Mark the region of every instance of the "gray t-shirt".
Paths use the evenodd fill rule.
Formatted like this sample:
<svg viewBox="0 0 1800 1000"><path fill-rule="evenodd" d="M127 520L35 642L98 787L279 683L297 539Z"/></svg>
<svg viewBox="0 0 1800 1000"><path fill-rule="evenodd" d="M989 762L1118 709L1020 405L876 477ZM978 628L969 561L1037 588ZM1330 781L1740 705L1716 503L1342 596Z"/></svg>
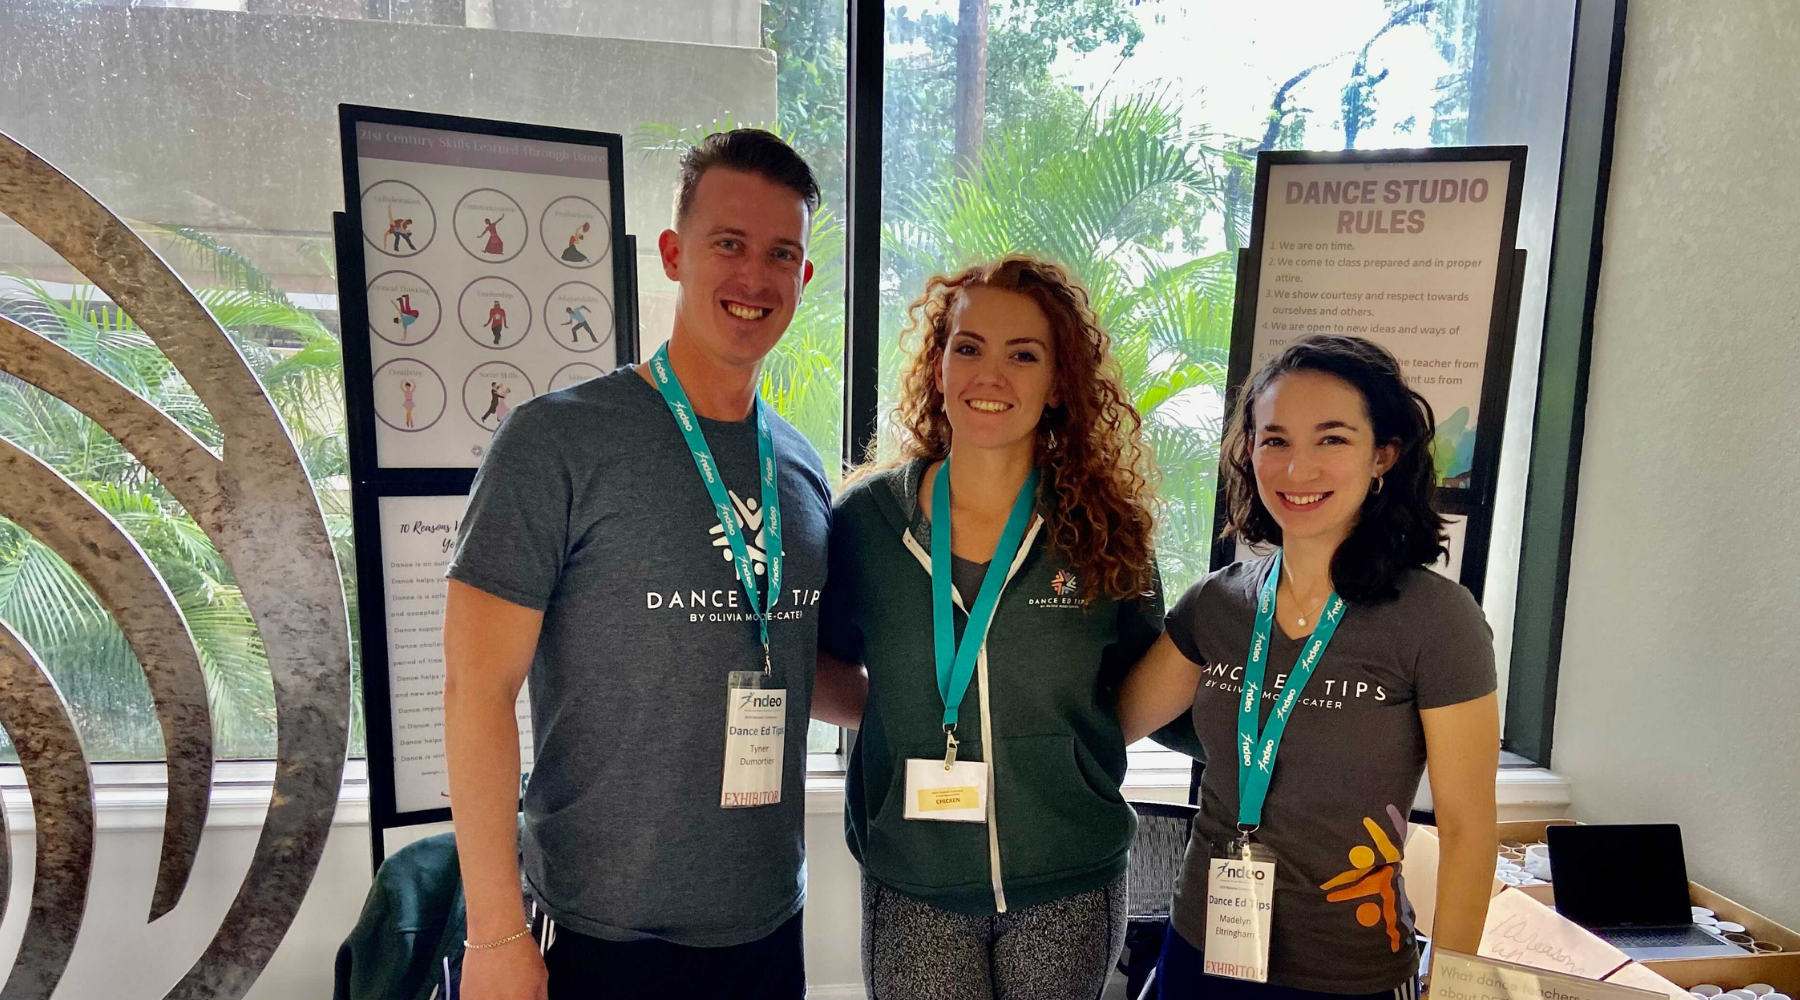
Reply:
<svg viewBox="0 0 1800 1000"><path fill-rule="evenodd" d="M952 583L966 607L973 607L992 561L976 562L953 554L952 553Z"/></svg>
<svg viewBox="0 0 1800 1000"><path fill-rule="evenodd" d="M1319 992L1358 994L1389 990L1406 981L1419 968L1414 927L1397 864L1427 755L1419 711L1473 700L1496 690L1491 628L1467 589L1424 568L1402 574L1398 599L1378 604L1351 604L1292 715L1281 744L1257 837L1278 859L1269 982ZM1235 749L1238 705L1258 596L1272 560L1265 558L1226 567L1187 590L1167 616L1166 631L1179 650L1204 669L1193 707L1193 723L1211 762L1203 777L1201 809L1176 893L1172 923L1188 942L1204 950L1207 860L1236 836L1239 797ZM1261 717L1264 724L1304 645L1274 626Z"/></svg>
<svg viewBox="0 0 1800 1000"><path fill-rule="evenodd" d="M615 940L657 938L692 946L729 946L765 937L803 905L805 753L830 510L828 486L817 453L791 425L772 417L783 527L784 582L771 625L773 676L763 684L789 692L781 802L757 808L720 808L729 670L762 670L761 641L708 495L683 438L659 392L631 369L623 370L524 402L502 423L476 479L448 576L546 615L529 679L536 759L525 800L524 871L535 893L558 922L580 933ZM763 555L755 422L701 421L701 426L747 530L753 563Z"/></svg>

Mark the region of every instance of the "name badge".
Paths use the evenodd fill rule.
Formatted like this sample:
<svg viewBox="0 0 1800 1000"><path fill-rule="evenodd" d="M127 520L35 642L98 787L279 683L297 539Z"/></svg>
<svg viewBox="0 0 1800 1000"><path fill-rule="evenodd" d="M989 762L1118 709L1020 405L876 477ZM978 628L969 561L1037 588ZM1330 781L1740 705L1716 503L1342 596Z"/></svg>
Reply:
<svg viewBox="0 0 1800 1000"><path fill-rule="evenodd" d="M1231 857L1214 857L1209 860L1203 970L1206 974L1261 983L1267 983L1276 865L1272 857L1253 849L1233 851Z"/></svg>
<svg viewBox="0 0 1800 1000"><path fill-rule="evenodd" d="M728 686L728 706L721 808L743 808L778 804L781 799L787 704L785 689L766 689L753 686L761 680L759 671L734 671Z"/></svg>
<svg viewBox="0 0 1800 1000"><path fill-rule="evenodd" d="M903 815L905 819L982 823L986 821L989 765L982 761L955 761L946 768L944 759L913 759L906 759L905 804Z"/></svg>

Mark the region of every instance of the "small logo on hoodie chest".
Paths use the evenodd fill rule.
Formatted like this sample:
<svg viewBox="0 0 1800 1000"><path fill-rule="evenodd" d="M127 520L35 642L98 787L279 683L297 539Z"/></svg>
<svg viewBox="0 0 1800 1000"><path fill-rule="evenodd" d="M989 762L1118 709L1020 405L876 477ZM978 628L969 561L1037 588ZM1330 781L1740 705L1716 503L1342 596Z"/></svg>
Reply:
<svg viewBox="0 0 1800 1000"><path fill-rule="evenodd" d="M1082 603L1078 595L1079 581L1078 576L1072 570L1065 568L1057 571L1049 582L1050 597L1032 597L1028 603L1032 608L1073 609L1080 610Z"/></svg>

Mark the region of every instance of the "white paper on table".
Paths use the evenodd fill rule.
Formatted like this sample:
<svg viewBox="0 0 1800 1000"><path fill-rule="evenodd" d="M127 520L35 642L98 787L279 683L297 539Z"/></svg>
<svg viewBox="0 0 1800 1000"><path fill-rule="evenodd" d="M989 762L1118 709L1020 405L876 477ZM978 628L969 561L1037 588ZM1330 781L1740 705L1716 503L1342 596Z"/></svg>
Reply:
<svg viewBox="0 0 1800 1000"><path fill-rule="evenodd" d="M1431 965L1430 993L1432 1000L1663 1000L1661 995L1616 983L1563 974L1515 963L1474 957L1434 948Z"/></svg>
<svg viewBox="0 0 1800 1000"><path fill-rule="evenodd" d="M1595 980L1602 979L1630 961L1624 953L1516 888L1508 888L1491 900L1479 951L1481 957L1503 960L1539 969Z"/></svg>

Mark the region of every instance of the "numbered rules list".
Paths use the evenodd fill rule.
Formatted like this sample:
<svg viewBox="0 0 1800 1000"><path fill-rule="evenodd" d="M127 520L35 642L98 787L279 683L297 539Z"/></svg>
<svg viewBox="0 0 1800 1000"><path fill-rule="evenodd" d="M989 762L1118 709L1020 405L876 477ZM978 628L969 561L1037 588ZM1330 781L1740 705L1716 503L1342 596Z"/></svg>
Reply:
<svg viewBox="0 0 1800 1000"><path fill-rule="evenodd" d="M1352 334L1378 342L1396 355L1407 383L1431 403L1437 421L1434 459L1440 484L1451 489L1471 486L1499 266L1511 266L1510 247L1503 258L1511 160L1464 161L1272 163L1268 165L1251 370L1255 370L1294 341L1318 332Z"/></svg>

